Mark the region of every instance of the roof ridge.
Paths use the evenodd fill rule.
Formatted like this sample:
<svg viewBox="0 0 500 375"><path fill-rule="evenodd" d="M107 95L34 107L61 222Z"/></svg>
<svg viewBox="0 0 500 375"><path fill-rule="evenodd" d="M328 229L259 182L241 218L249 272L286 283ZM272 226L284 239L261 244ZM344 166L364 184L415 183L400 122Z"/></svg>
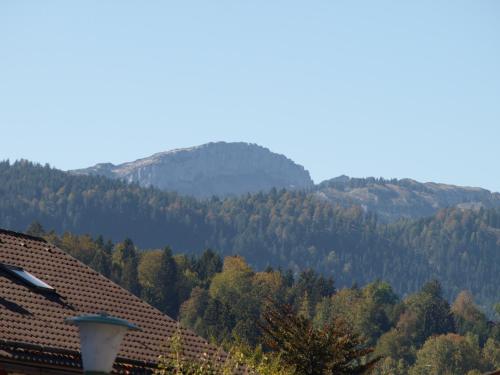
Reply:
<svg viewBox="0 0 500 375"><path fill-rule="evenodd" d="M12 236L17 237L23 238L36 241L47 243L47 241L43 238L31 235L24 233L14 231L6 229L0 228L0 234L4 234Z"/></svg>

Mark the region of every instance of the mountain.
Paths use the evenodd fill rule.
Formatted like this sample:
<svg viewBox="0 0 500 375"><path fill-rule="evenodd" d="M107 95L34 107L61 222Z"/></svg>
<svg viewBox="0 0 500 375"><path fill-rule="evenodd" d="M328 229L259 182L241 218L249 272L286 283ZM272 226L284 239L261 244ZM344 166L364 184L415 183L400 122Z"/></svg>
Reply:
<svg viewBox="0 0 500 375"><path fill-rule="evenodd" d="M301 166L282 155L274 153L266 148L257 145L240 142L229 143L223 142L216 142L190 148L179 149L158 153L146 158L118 165L108 163L98 164L93 167L71 171L71 173L82 175L100 175L112 178L133 182L146 187L151 186L168 191L174 191L180 194L203 198L215 195L221 197L263 191L268 191L272 188L299 189L312 189L313 183L308 172Z"/></svg>
<svg viewBox="0 0 500 375"><path fill-rule="evenodd" d="M440 208L452 207L476 209L481 207L486 208L500 207L500 194L491 192L482 188L466 187L429 182L430 183L422 183L409 179L393 179L389 180L372 178L352 178L345 176L341 176L323 182L316 187L316 195L320 198L335 204L339 204L346 207L357 205L368 211L376 213L383 222L393 222L401 218L419 218L434 215Z"/></svg>
<svg viewBox="0 0 500 375"><path fill-rule="evenodd" d="M146 158L118 165L103 163L88 168L69 171L76 175L97 175L137 184L144 187L152 187L198 198L240 196L247 193L266 192L273 188L295 190L315 191L315 196L332 204L347 207L358 204L366 211L376 213L381 221L387 223L394 222L402 218L420 218L433 215L440 209L449 207L468 208L491 208L500 207L500 195L481 188L457 186L431 182L423 183L410 179L354 178L342 176L325 181L315 186L307 170L286 157L272 152L268 149L254 144L239 142L214 142L195 147L174 150L158 153Z"/></svg>
<svg viewBox="0 0 500 375"><path fill-rule="evenodd" d="M435 278L441 280L447 297L452 298L458 290L469 289L476 297L481 305L490 307L500 300L497 284L500 271L500 209L470 209L454 207L440 210L430 217L387 224L358 206L346 207L335 205L317 197L318 192L276 190L222 199L199 200L100 176L78 176L51 168L23 161L15 163L0 162L0 227L21 231L37 219L46 229L53 229L60 233L67 231L79 234L102 235L118 242L128 237L142 248L161 248L169 244L177 251L197 254L209 247L223 255L236 254L242 255L256 268L261 270L268 266L290 268L297 272L309 268L333 277L338 288L356 283L362 285L377 279L389 281L398 293L405 295L418 289L425 281Z"/></svg>

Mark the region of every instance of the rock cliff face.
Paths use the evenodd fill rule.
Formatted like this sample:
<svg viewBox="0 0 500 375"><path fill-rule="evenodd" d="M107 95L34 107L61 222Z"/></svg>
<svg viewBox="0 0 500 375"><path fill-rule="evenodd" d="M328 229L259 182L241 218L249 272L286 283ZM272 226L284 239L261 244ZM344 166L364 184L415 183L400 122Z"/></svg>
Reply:
<svg viewBox="0 0 500 375"><path fill-rule="evenodd" d="M308 171L282 155L274 153L266 148L257 145L240 142L233 143L217 142L190 148L174 150L158 153L146 158L118 165L107 163L84 169L70 171L76 174L101 175L137 183L143 186L153 186L164 190L175 191L181 194L198 197L223 196L237 195L249 192L267 191L272 188L301 189L309 189L314 186Z"/></svg>
<svg viewBox="0 0 500 375"><path fill-rule="evenodd" d="M472 209L500 207L500 194L491 192L483 188L465 187L436 183L421 183L410 179L390 180L371 178L351 178L344 175L324 182L317 186L316 195L333 203L345 206L352 205L360 205L366 210L376 213L383 222L391 222L403 217L412 218L431 216L441 208L457 206L466 209Z"/></svg>

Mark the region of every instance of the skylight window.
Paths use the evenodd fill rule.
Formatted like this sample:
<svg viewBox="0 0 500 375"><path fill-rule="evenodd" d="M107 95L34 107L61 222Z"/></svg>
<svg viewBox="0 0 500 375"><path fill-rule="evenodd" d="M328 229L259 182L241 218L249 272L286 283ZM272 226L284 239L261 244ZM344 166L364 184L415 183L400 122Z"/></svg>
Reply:
<svg viewBox="0 0 500 375"><path fill-rule="evenodd" d="M0 268L1 268L22 281L31 286L38 289L48 291L54 291L55 289L48 284L38 278L32 274L20 267L13 266L4 264L0 264Z"/></svg>

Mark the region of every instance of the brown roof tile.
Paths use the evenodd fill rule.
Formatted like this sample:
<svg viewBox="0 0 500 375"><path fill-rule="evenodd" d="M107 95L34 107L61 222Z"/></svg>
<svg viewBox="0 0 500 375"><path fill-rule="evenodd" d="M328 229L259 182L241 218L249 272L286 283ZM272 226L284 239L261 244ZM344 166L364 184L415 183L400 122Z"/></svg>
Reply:
<svg viewBox="0 0 500 375"><path fill-rule="evenodd" d="M192 356L198 356L205 352L216 353L206 341L189 330L179 327L177 322L91 269L61 250L42 239L0 229L0 263L21 267L55 288L56 293L38 291L18 280L7 273L0 271L0 349L12 350L13 343L17 343L20 349L24 344L41 346L47 352L74 353L79 351L79 336L76 328L63 322L66 318L84 314L93 314L104 311L111 315L124 319L140 327L143 331L128 331L118 355L123 361L155 363L160 354L165 354L165 347L170 337L180 329L186 354ZM30 348L24 347L23 354Z"/></svg>

